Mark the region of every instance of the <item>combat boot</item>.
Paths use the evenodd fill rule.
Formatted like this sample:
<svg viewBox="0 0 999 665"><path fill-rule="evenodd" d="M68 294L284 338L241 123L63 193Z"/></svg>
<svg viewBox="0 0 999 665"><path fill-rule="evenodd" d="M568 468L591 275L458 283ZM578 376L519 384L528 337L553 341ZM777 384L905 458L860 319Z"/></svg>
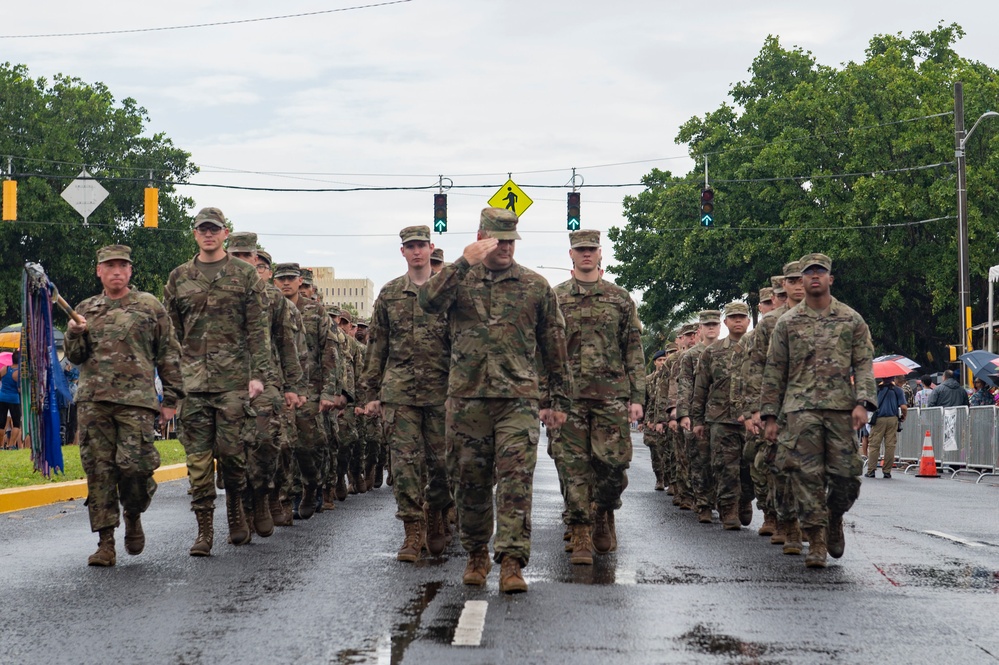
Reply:
<svg viewBox="0 0 999 665"><path fill-rule="evenodd" d="M447 544L445 518L444 511L439 510L429 509L427 512L427 529L426 544L428 552L435 557L442 554Z"/></svg>
<svg viewBox="0 0 999 665"><path fill-rule="evenodd" d="M131 555L139 555L144 549L145 541L145 537L140 518L140 514L131 515L126 511L123 516L125 528L124 543L126 552Z"/></svg>
<svg viewBox="0 0 999 665"><path fill-rule="evenodd" d="M601 554L605 554L610 552L613 546L610 528L608 521L608 511L598 508L595 512L592 536L593 546L597 553Z"/></svg>
<svg viewBox="0 0 999 665"><path fill-rule="evenodd" d="M809 549L805 561L806 568L825 568L827 564L826 527L819 526L807 528L809 543Z"/></svg>
<svg viewBox="0 0 999 665"><path fill-rule="evenodd" d="M308 520L315 514L317 499L317 493L318 489L316 485L312 484L308 484L305 488L302 499L298 508L299 517L304 520Z"/></svg>
<svg viewBox="0 0 999 665"><path fill-rule="evenodd" d="M196 539L189 552L190 556L210 556L214 537L214 526L213 522L214 514L214 508L206 510L196 510L195 514L198 525L198 533Z"/></svg>
<svg viewBox="0 0 999 665"><path fill-rule="evenodd" d="M422 521L416 520L404 522L405 535L403 544L397 553L397 560L404 562L416 562L419 558L420 553L423 548L425 540L424 526Z"/></svg>
<svg viewBox="0 0 999 665"><path fill-rule="evenodd" d="M349 494L357 494L361 493L359 489L359 479L352 472L348 472L348 485L347 490Z"/></svg>
<svg viewBox="0 0 999 665"><path fill-rule="evenodd" d="M333 510L336 508L334 490L334 486L328 486L320 490L322 498L322 509L325 511Z"/></svg>
<svg viewBox="0 0 999 665"><path fill-rule="evenodd" d="M655 473L656 478L655 491L665 491L665 484L664 475L662 470L656 470Z"/></svg>
<svg viewBox="0 0 999 665"><path fill-rule="evenodd" d="M572 543L571 543L573 531L573 525L567 524L565 528L563 533L564 549L567 553L572 551Z"/></svg>
<svg viewBox="0 0 999 665"><path fill-rule="evenodd" d="M377 464L374 469L373 483L372 487L376 489L381 487L383 484L384 470L384 466L381 464Z"/></svg>
<svg viewBox="0 0 999 665"><path fill-rule="evenodd" d="M291 511L288 502L280 500L279 490L275 489L271 491L268 502L271 513L272 521L275 526L293 526L293 521Z"/></svg>
<svg viewBox="0 0 999 665"><path fill-rule="evenodd" d="M367 468L365 475L365 484L367 489L373 489L375 481L375 467L376 466L372 465Z"/></svg>
<svg viewBox="0 0 999 665"><path fill-rule="evenodd" d="M487 576L492 567L487 546L469 553L468 559L465 570L463 574L463 583L466 585L477 586L481 586L485 585Z"/></svg>
<svg viewBox="0 0 999 665"><path fill-rule="evenodd" d="M843 515L831 514L827 535L827 546L828 554L834 558L839 558L843 556L845 549L845 538L843 528Z"/></svg>
<svg viewBox="0 0 999 665"><path fill-rule="evenodd" d="M673 496L672 501L672 505L679 507L681 505L682 499L682 498L679 493L674 493Z"/></svg>
<svg viewBox="0 0 999 665"><path fill-rule="evenodd" d="M711 524L713 523L713 517L712 512L710 508L705 508L698 510L697 515L698 520L700 523Z"/></svg>
<svg viewBox="0 0 999 665"><path fill-rule="evenodd" d="M610 552L616 552L618 544L616 532L616 528L614 511L610 509L607 513L608 526L611 538L611 545Z"/></svg>
<svg viewBox="0 0 999 665"><path fill-rule="evenodd" d="M783 547L783 553L786 555L800 555L803 549L802 534L799 522L796 518L795 520L787 522L785 534L785 541Z"/></svg>
<svg viewBox="0 0 999 665"><path fill-rule="evenodd" d="M241 545L250 542L251 535L244 511L242 498L238 492L232 492L226 491L226 498L227 518L229 530L229 542L234 545Z"/></svg>
<svg viewBox="0 0 999 665"><path fill-rule="evenodd" d="M771 536L770 543L774 545L783 545L786 540L786 535L788 522L784 520L777 520L777 523L775 533Z"/></svg>
<svg viewBox="0 0 999 665"><path fill-rule="evenodd" d="M730 505L720 506L719 512L722 523L725 530L741 530L740 510L738 504L728 504Z"/></svg>
<svg viewBox="0 0 999 665"><path fill-rule="evenodd" d="M752 501L752 499L747 500L740 500L738 511L738 518L741 526L749 526L752 522L754 511Z"/></svg>
<svg viewBox="0 0 999 665"><path fill-rule="evenodd" d="M346 500L348 494L348 490L344 474L338 472L335 488L335 493L336 499L342 502Z"/></svg>
<svg viewBox="0 0 999 665"><path fill-rule="evenodd" d="M775 516L771 513L764 512L764 522L758 531L758 535L763 536L771 536L776 533L777 525Z"/></svg>
<svg viewBox="0 0 999 665"><path fill-rule="evenodd" d="M499 589L501 593L505 593L509 594L526 592L528 588L527 584L521 572L521 564L519 560L509 555L504 555L501 564Z"/></svg>
<svg viewBox="0 0 999 665"><path fill-rule="evenodd" d="M253 519L255 530L261 537L269 537L273 534L275 525L271 513L269 502L269 492L265 489L254 493L253 502Z"/></svg>
<svg viewBox="0 0 999 665"><path fill-rule="evenodd" d="M570 526L572 534L570 544L570 562L574 565L593 565L593 544L590 529L590 525L584 524L576 524Z"/></svg>
<svg viewBox="0 0 999 665"><path fill-rule="evenodd" d="M364 494L368 489L364 472L360 472L355 475L356 489L358 494Z"/></svg>
<svg viewBox="0 0 999 665"><path fill-rule="evenodd" d="M688 497L681 498L679 505L679 509L685 511L690 511L694 509L694 505L692 499Z"/></svg>
<svg viewBox="0 0 999 665"><path fill-rule="evenodd" d="M114 533L115 527L107 527L99 530L99 539L98 550L88 558L88 566L109 567L114 566L116 562L116 557Z"/></svg>

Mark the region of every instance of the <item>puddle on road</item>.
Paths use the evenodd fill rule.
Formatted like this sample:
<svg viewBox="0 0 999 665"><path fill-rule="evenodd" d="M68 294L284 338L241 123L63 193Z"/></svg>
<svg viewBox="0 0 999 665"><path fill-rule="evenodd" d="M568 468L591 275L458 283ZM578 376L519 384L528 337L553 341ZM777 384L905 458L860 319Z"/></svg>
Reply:
<svg viewBox="0 0 999 665"><path fill-rule="evenodd" d="M736 637L718 632L714 626L698 623L689 631L675 639L689 649L700 653L717 656L726 662L741 665L784 665L799 661L802 653L814 654L825 657L825 662L835 660L838 655L842 657L842 653L801 644L790 647L778 644L767 644L742 640Z"/></svg>
<svg viewBox="0 0 999 665"><path fill-rule="evenodd" d="M895 586L903 587L907 586L956 590L989 591L999 594L999 571L981 567L955 564L934 566L920 565L889 564L876 567Z"/></svg>
<svg viewBox="0 0 999 665"><path fill-rule="evenodd" d="M424 611L433 602L444 582L436 581L423 584L399 614L405 619L393 627L391 634L380 639L368 648L343 650L337 653L333 662L342 665L356 665L372 663L388 665L396 665L402 662L406 650L419 634ZM446 632L443 620L439 617L428 630L432 636ZM454 615L451 628L451 635L453 638L454 627L461 610L460 606Z"/></svg>

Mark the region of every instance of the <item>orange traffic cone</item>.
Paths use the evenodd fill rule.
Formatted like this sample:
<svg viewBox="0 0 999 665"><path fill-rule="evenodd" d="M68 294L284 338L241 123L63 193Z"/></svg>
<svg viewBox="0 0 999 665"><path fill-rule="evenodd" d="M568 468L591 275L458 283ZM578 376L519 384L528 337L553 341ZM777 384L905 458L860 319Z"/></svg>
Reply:
<svg viewBox="0 0 999 665"><path fill-rule="evenodd" d="M924 442L917 477L924 478L938 478L940 477L937 471L935 458L933 450L931 432L927 430L924 436Z"/></svg>

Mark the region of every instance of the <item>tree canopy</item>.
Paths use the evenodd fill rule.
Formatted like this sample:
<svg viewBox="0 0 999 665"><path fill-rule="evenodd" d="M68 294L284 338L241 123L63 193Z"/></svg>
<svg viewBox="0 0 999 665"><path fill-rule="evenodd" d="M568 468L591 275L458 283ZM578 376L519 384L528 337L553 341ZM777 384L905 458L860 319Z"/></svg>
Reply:
<svg viewBox="0 0 999 665"><path fill-rule="evenodd" d="M95 251L107 244L125 244L133 247L133 287L159 295L171 269L190 258L196 250L186 212L194 203L176 194L171 184L159 185L159 229L143 228L143 192L149 176L169 183L185 180L196 171L188 153L178 148L162 133L147 134L146 127L150 120L145 110L129 97L117 102L103 83L88 84L76 78L57 74L50 83L45 78L31 79L26 66L0 63L0 164L6 172L8 155L18 184L18 222L0 222L0 324L20 320L21 272L26 261L38 262L72 305L101 290L95 274ZM80 216L60 195L84 165L110 193L84 226Z"/></svg>
<svg viewBox="0 0 999 665"><path fill-rule="evenodd" d="M953 47L964 33L960 25L939 25L931 32L873 36L863 61L833 67L819 64L809 51L781 46L778 36L769 36L749 69L749 79L732 86L728 101L681 126L675 142L688 145L696 166L689 174L677 175L655 169L644 177L645 191L623 200L627 225L609 231L619 263L609 267L624 288L645 291L640 313L645 324L668 331L703 307L716 308L736 298L758 302L758 290L789 261L816 250L833 257L834 295L859 311L868 322L878 351L904 354L929 367L941 364L943 345L959 343L956 176L954 165L954 82L963 81L967 127L999 100L999 70L960 57ZM999 234L999 122L986 120L970 140L967 153L971 290L975 322L987 318L987 274ZM715 223L711 228L700 227L699 203L706 160L715 199Z"/></svg>

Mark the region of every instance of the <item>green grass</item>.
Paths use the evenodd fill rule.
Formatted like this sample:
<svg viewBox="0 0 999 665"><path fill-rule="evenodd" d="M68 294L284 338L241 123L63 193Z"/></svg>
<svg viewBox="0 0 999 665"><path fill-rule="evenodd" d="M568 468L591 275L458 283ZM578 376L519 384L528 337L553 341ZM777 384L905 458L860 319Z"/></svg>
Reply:
<svg viewBox="0 0 999 665"><path fill-rule="evenodd" d="M41 473L34 470L31 458L31 451L26 449L18 450L0 450L0 489L76 480L85 478L80 459L78 446L65 446L62 448L65 467L65 474L53 473L47 480ZM161 457L161 466L185 462L185 454L182 446L178 440L156 441L156 445Z"/></svg>

